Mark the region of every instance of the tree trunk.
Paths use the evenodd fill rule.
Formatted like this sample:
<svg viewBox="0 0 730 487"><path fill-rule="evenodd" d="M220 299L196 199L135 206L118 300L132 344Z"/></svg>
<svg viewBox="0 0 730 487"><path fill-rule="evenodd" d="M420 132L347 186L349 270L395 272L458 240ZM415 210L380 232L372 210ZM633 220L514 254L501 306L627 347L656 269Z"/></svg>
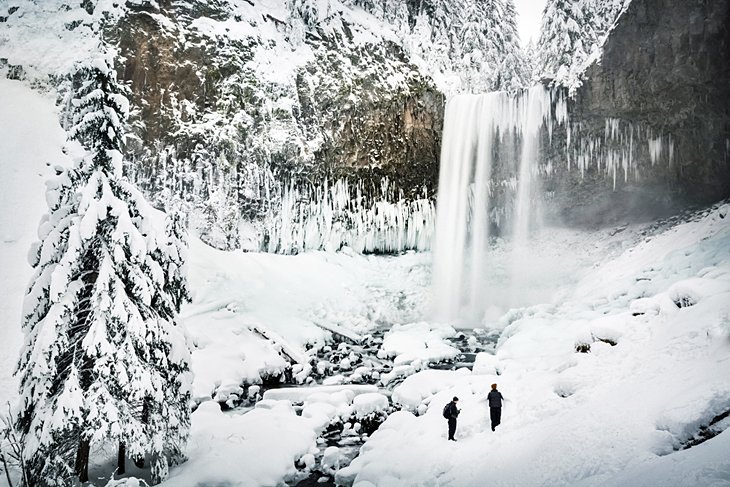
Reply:
<svg viewBox="0 0 730 487"><path fill-rule="evenodd" d="M149 420L149 407L150 409L149 403L150 399L146 397L143 401L141 417L141 422L144 424L148 424ZM135 466L140 469L144 467L145 459L143 455L134 459Z"/></svg>
<svg viewBox="0 0 730 487"><path fill-rule="evenodd" d="M81 483L88 482L89 478L88 473L88 467L90 452L90 441L87 439L81 439L79 445L77 452L75 466L75 472L78 476Z"/></svg>
<svg viewBox="0 0 730 487"><path fill-rule="evenodd" d="M11 480L10 473L7 462L4 455L1 451L0 454L0 459L2 460L3 468L4 471L6 475L7 481L9 487L13 487L12 481Z"/></svg>
<svg viewBox="0 0 730 487"><path fill-rule="evenodd" d="M126 450L126 446L124 442L120 441L118 450L117 467L117 475L122 475L126 472L125 468Z"/></svg>

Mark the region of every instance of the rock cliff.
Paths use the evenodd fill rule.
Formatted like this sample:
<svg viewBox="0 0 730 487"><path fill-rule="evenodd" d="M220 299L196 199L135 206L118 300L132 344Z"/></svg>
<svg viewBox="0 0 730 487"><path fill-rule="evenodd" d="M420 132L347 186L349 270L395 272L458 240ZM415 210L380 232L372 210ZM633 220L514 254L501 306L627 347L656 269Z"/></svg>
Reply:
<svg viewBox="0 0 730 487"><path fill-rule="evenodd" d="M565 158L568 134L564 132L555 140L548 155L556 170L545 182L546 189L557 194L557 210L566 221L580 224L597 223L656 216L690 205L711 203L730 195L730 2L723 0L708 2L701 0L633 0L606 41L601 59L587 69L584 81L569 104L570 140Z"/></svg>
<svg viewBox="0 0 730 487"><path fill-rule="evenodd" d="M403 2L282 0L262 2L254 0L105 0L77 2L17 0L0 14L0 75L23 79L41 88L67 93L74 60L86 58L99 46L99 37L118 51L119 76L130 84L133 113L127 148L126 172L158 206L183 205L189 210L193 230L215 247L294 252L309 248L337 248L347 244L358 250L378 252L430 247L446 94L471 88L467 82L479 74L479 44L462 50L464 27L456 4L423 0ZM593 225L653 217L693 204L705 204L730 195L730 0L633 0L605 42L601 60L587 69L584 82L568 101L568 122L542 134L541 191L549 216L568 224ZM517 173L514 150L505 143L493 177L495 191L509 200ZM483 79L500 79L500 68ZM508 202L498 218L509 219Z"/></svg>
<svg viewBox="0 0 730 487"><path fill-rule="evenodd" d="M374 18L357 19L347 10L328 11L327 18L306 25L284 10L271 10L246 2L127 2L128 12L108 33L119 42L123 77L131 84L133 106L138 107L135 144L130 145L130 174L161 204L173 197L182 197L193 209L194 223L206 240L220 247L264 248L287 252L301 250L303 242L287 244L270 241L285 199L293 213L302 213L318 191L342 179L363 200L354 204L364 212L375 202L414 201L435 194L444 97L409 60L400 45L372 30L380 27ZM249 224L248 242L239 242L238 211ZM296 190L295 202L284 194Z"/></svg>

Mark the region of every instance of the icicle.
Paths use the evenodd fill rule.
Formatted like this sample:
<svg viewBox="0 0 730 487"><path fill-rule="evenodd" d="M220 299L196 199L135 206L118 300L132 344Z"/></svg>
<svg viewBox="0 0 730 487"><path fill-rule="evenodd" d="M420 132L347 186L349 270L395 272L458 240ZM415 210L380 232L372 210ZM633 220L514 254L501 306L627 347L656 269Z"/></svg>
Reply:
<svg viewBox="0 0 730 487"><path fill-rule="evenodd" d="M648 140L649 150L651 162L652 166L658 161L661 156L662 152L662 140L661 136L656 138L652 138Z"/></svg>
<svg viewBox="0 0 730 487"><path fill-rule="evenodd" d="M429 250L435 219L435 209L432 201L425 199L408 202L404 199L402 193L398 193L399 199L393 202L396 193L387 177L380 180L380 192L373 202L364 197L362 183L351 186L345 178L334 182L324 181L321 186L305 189L292 183L282 193L276 217L270 219L265 232L268 242L266 249L271 252L294 253L309 250L326 250L335 251L347 246L359 252L393 252L405 250Z"/></svg>

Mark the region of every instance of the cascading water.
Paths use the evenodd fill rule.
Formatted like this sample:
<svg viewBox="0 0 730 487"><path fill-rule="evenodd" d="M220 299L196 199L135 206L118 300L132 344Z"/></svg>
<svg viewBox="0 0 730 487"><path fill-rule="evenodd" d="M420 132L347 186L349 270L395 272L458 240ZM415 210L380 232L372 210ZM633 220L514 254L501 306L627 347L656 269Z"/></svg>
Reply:
<svg viewBox="0 0 730 487"><path fill-rule="evenodd" d="M449 100L446 108L439 181L433 261L434 301L436 318L445 321L464 320L467 324L477 319L489 303L482 286L486 269L491 227L498 227L502 236L511 233L513 253L508 285L518 288L525 273L521 257L536 219L539 189L539 169L538 158L541 130L544 126L551 136L553 120L562 123L568 118L563 96L555 96L542 86L536 86L525 92L514 96L501 92L478 95L458 95Z"/></svg>

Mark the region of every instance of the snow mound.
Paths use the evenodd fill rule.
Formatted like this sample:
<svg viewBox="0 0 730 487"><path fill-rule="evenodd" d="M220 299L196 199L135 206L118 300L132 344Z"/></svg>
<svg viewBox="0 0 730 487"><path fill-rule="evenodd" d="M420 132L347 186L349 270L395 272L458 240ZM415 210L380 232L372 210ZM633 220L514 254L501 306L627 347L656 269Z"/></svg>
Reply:
<svg viewBox="0 0 730 487"><path fill-rule="evenodd" d="M284 477L296 471L296 461L308 453L314 444L318 433L312 419L300 416L289 406L283 404L270 408L257 408L245 414L239 415L226 414L221 411L218 402L208 401L201 404L192 416L192 427L188 450L189 461L172 470L170 477L160 485L179 487L226 484L233 478L242 485L275 485Z"/></svg>
<svg viewBox="0 0 730 487"><path fill-rule="evenodd" d="M459 351L445 340L456 335L456 331L452 326L422 322L405 325L394 325L390 331L385 334L379 355L394 358L394 363L398 365L415 364L422 364L452 359L459 355Z"/></svg>
<svg viewBox="0 0 730 487"><path fill-rule="evenodd" d="M384 395L380 393L367 393L355 397L353 401L353 411L356 418L361 419L374 414L385 413L389 406L388 398Z"/></svg>

